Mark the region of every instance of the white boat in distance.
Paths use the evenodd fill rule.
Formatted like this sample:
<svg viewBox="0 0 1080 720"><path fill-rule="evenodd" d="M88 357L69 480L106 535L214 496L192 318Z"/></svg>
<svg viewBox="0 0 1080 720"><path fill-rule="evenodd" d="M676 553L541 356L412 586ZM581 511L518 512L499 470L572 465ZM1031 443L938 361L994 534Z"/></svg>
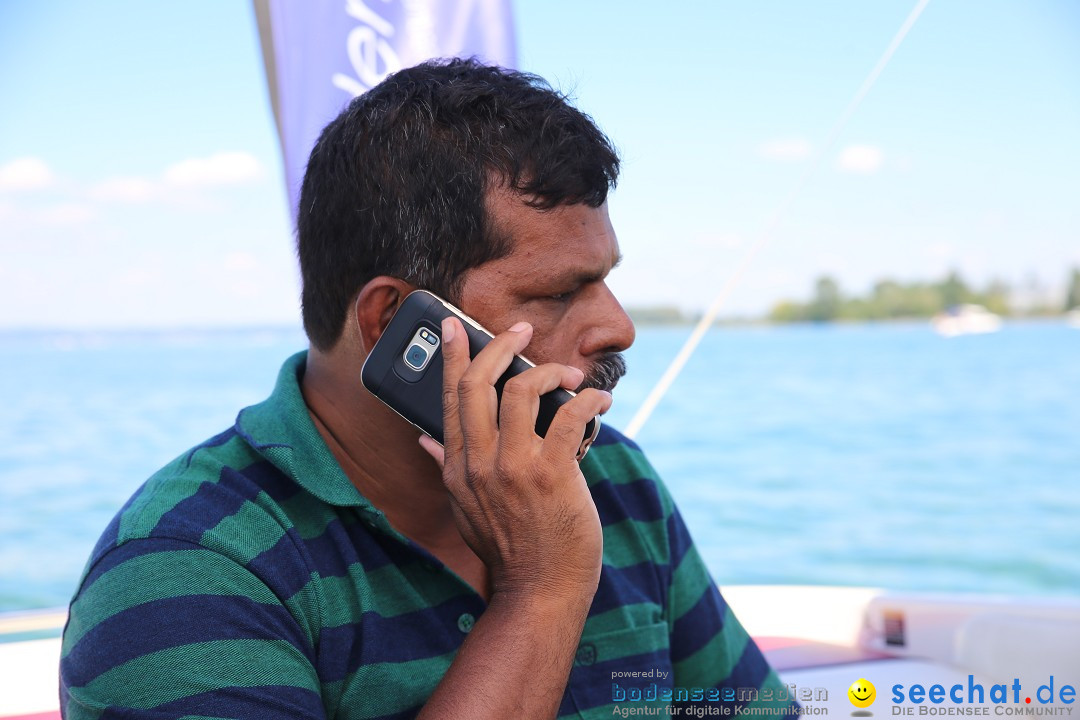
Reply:
<svg viewBox="0 0 1080 720"><path fill-rule="evenodd" d="M974 304L961 304L950 308L944 312L933 316L931 323L935 331L945 337L953 337L961 335L991 333L1000 330L1002 323L1001 318L980 305Z"/></svg>

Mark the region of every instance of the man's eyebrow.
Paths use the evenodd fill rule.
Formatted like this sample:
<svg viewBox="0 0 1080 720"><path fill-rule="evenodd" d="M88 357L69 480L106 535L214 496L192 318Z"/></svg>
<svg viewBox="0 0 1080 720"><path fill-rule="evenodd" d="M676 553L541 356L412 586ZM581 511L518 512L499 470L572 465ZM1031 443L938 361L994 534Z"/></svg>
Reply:
<svg viewBox="0 0 1080 720"><path fill-rule="evenodd" d="M609 269L600 271L582 268L572 268L560 274L555 278L558 282L567 283L584 284L601 280L606 274L620 265L623 259L623 255L619 253Z"/></svg>

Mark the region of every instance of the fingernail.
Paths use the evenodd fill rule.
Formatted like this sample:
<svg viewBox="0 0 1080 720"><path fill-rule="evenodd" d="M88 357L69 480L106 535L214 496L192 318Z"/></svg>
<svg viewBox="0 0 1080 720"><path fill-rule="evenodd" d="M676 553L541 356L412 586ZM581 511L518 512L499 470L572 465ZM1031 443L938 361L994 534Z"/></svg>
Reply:
<svg viewBox="0 0 1080 720"><path fill-rule="evenodd" d="M442 322L441 326L442 330L442 339L443 343L452 341L456 331L451 318L445 318Z"/></svg>
<svg viewBox="0 0 1080 720"><path fill-rule="evenodd" d="M529 323L524 321L520 321L509 328L509 331L518 333L522 332L530 327Z"/></svg>

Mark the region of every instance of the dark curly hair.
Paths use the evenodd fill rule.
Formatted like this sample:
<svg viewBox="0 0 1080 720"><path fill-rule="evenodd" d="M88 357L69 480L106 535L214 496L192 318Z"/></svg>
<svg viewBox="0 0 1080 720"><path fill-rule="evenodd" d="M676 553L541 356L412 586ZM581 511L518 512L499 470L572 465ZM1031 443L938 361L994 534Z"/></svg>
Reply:
<svg viewBox="0 0 1080 720"><path fill-rule="evenodd" d="M476 60L453 59L429 62L397 72L355 100L323 130L310 155L300 195L297 226L304 326L311 343L320 350L331 349L341 337L349 304L364 284L378 275L391 275L457 302L464 271L512 252L512 238L498 236L487 218L485 199L487 188L505 183L538 210L579 203L599 208L618 179L619 160L612 143L589 118L539 76L479 64Z"/></svg>

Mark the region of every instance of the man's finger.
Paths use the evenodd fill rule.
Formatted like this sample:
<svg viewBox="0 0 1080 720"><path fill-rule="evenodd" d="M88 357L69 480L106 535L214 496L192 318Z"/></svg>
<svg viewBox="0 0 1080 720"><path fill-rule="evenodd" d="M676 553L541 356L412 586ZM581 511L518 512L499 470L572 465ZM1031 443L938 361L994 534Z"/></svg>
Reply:
<svg viewBox="0 0 1080 720"><path fill-rule="evenodd" d="M419 443L424 450L435 460L441 471L444 467L445 461L445 448L427 434L421 434L419 437Z"/></svg>
<svg viewBox="0 0 1080 720"><path fill-rule="evenodd" d="M535 437L535 426L539 410L540 396L560 387L569 388L578 387L585 374L579 369L556 363L548 363L528 370L508 380L503 387L499 415L500 443L507 442L517 445Z"/></svg>
<svg viewBox="0 0 1080 720"><path fill-rule="evenodd" d="M532 327L527 323L518 323L507 331L496 336L470 361L458 381L458 394L461 430L466 447L481 452L493 446L497 439L498 399L494 386L513 361L515 355L526 347L532 336ZM468 350L465 338L461 338L466 354Z"/></svg>
<svg viewBox="0 0 1080 720"><path fill-rule="evenodd" d="M587 423L598 415L608 411L612 402L612 396L608 392L592 388L587 388L559 408L545 436L543 452L555 460L575 457L580 446Z"/></svg>
<svg viewBox="0 0 1080 720"><path fill-rule="evenodd" d="M441 348L443 364L443 389L442 393L444 426L443 431L444 446L451 456L459 456L463 452L464 442L461 427L458 388L459 383L469 364L468 341L460 321L452 317L443 320L441 326Z"/></svg>

